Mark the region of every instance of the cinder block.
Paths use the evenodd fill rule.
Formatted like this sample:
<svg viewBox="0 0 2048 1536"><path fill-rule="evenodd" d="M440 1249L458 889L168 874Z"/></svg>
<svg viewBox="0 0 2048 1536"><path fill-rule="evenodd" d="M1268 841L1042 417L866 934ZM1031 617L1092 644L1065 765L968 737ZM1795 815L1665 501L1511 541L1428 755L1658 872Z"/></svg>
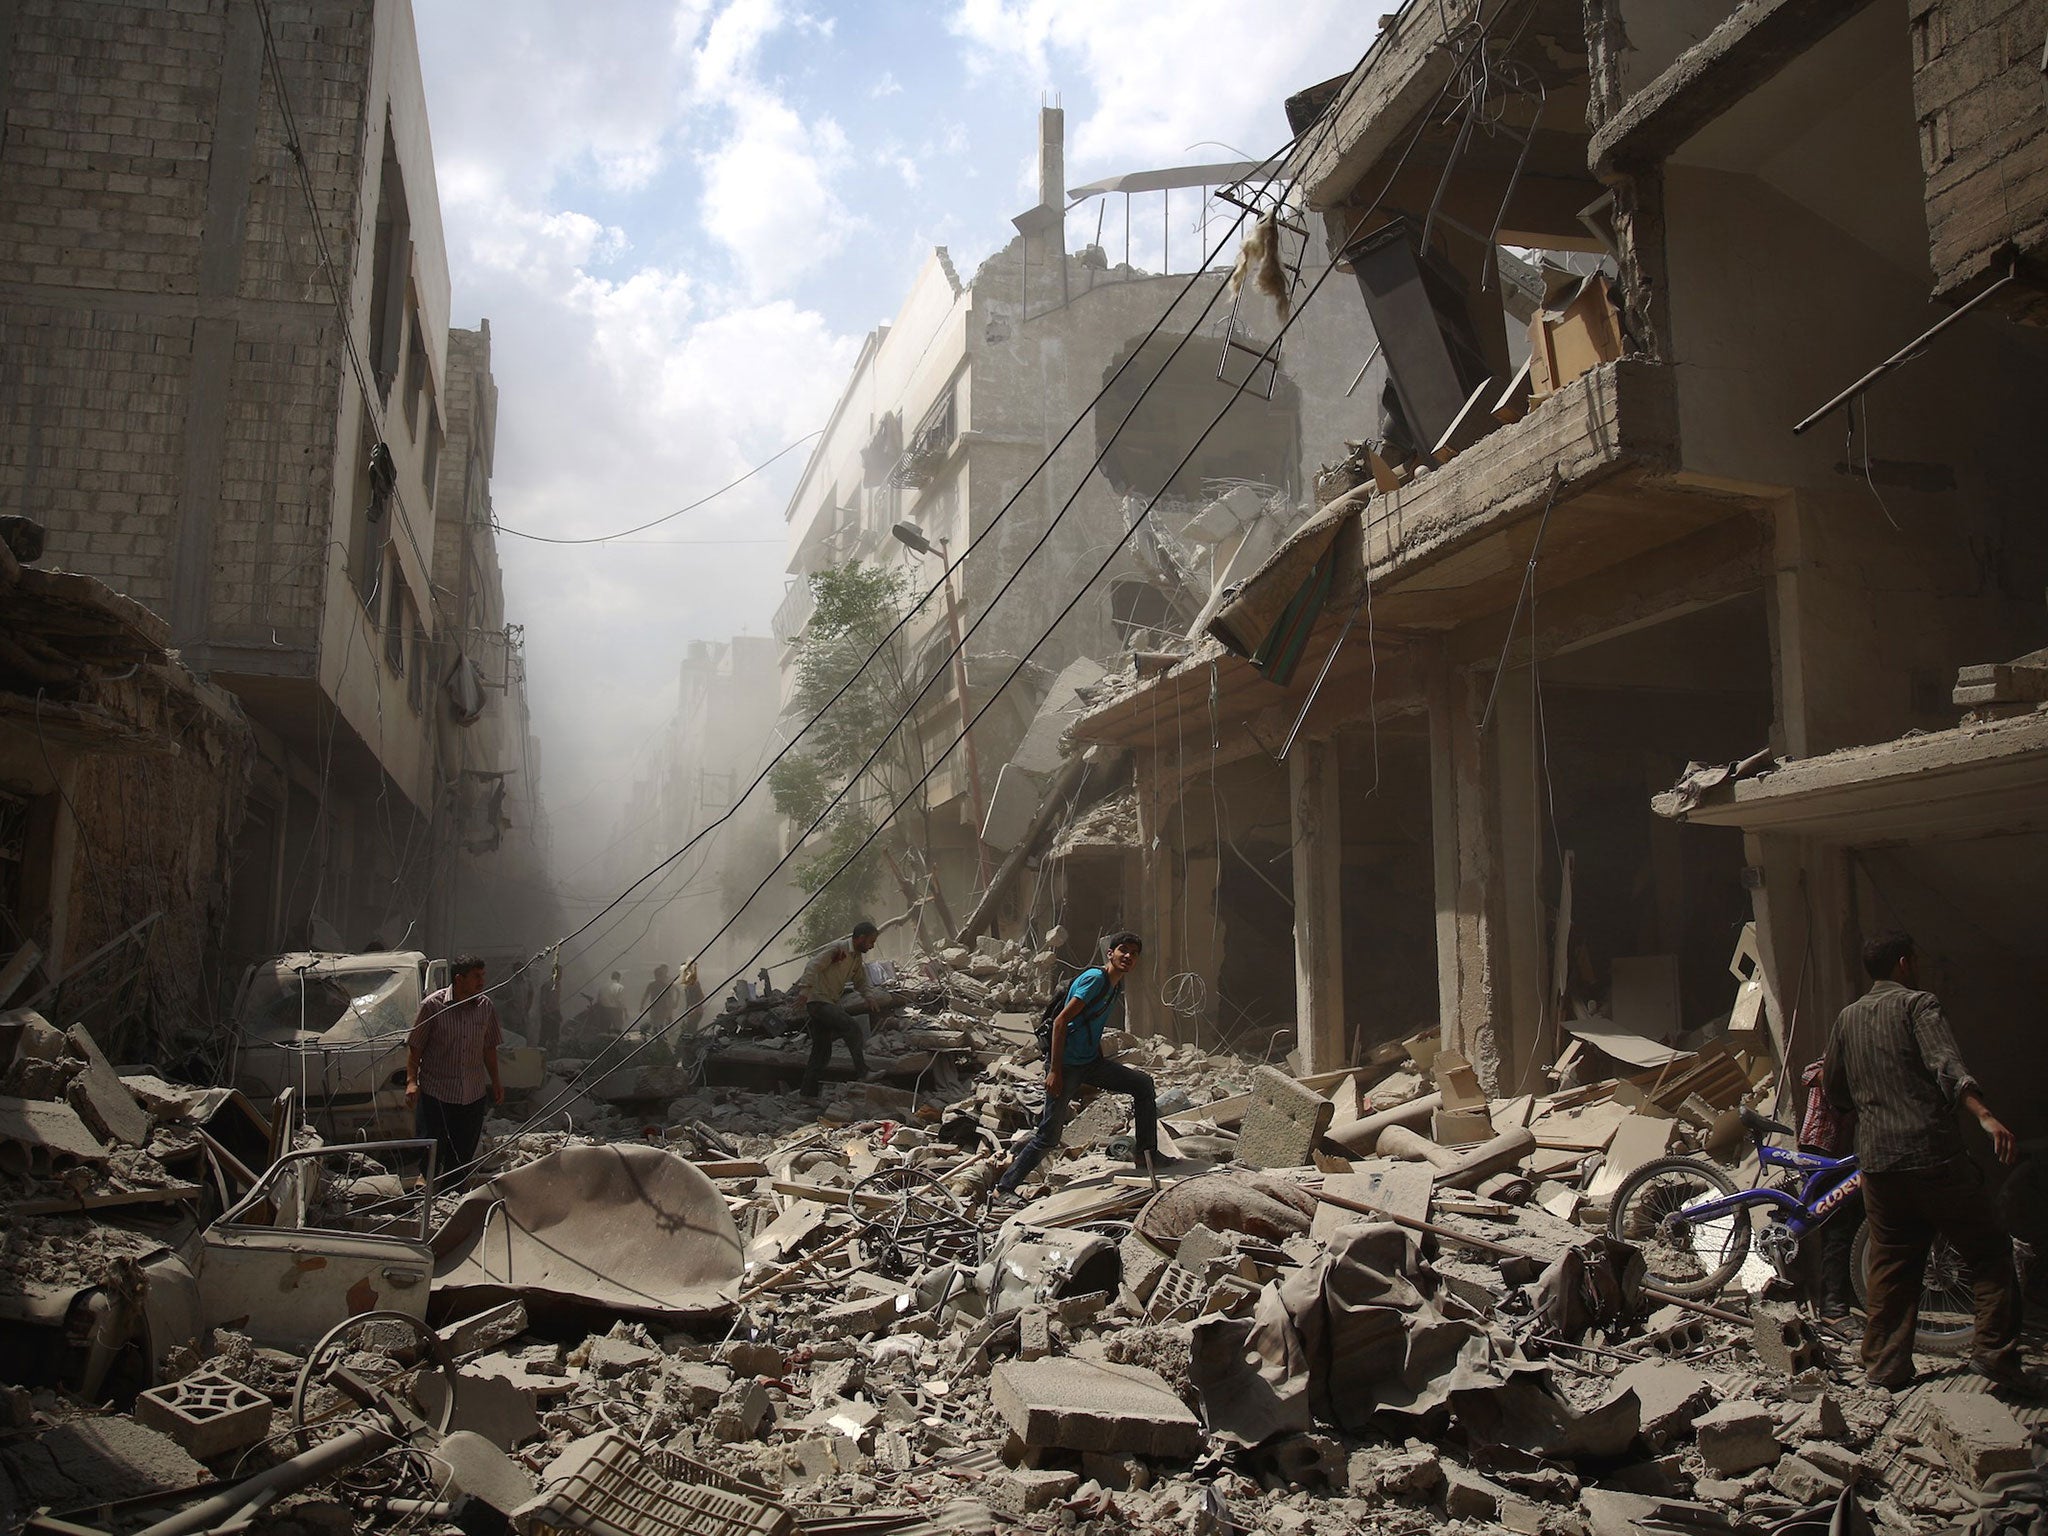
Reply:
<svg viewBox="0 0 2048 1536"><path fill-rule="evenodd" d="M1726 1403L1696 1418L1694 1426L1701 1455L1709 1470L1718 1477L1733 1477L1775 1463L1781 1452L1770 1412L1759 1403L1746 1400Z"/></svg>
<svg viewBox="0 0 2048 1536"><path fill-rule="evenodd" d="M1126 1451L1160 1459L1187 1461L1199 1454L1206 1440L1198 1420L1160 1376L1143 1368L1065 1357L1028 1362L1005 1362L992 1371L991 1399L998 1412L1027 1447L1106 1452Z"/></svg>
<svg viewBox="0 0 2048 1536"><path fill-rule="evenodd" d="M2030 1434L2006 1405L1984 1394L1941 1393L1930 1400L1931 1439L1951 1468L1960 1476L1980 1487L1999 1472L2024 1470L2031 1466Z"/></svg>
<svg viewBox="0 0 2048 1536"><path fill-rule="evenodd" d="M219 1372L200 1372L163 1386L150 1388L138 1395L133 1416L141 1423L168 1436L196 1459L209 1460L241 1450L260 1441L270 1432L271 1405L267 1396Z"/></svg>
<svg viewBox="0 0 2048 1536"><path fill-rule="evenodd" d="M1257 1168L1299 1167L1310 1164L1316 1144L1329 1127L1336 1107L1332 1102L1271 1067L1261 1066L1254 1071L1253 1101L1244 1114L1237 1154L1240 1161Z"/></svg>
<svg viewBox="0 0 2048 1536"><path fill-rule="evenodd" d="M1035 1513L1074 1492L1081 1479L1073 1472L1052 1470L1022 1469L1003 1473L985 1486L989 1503L996 1512L1015 1518Z"/></svg>

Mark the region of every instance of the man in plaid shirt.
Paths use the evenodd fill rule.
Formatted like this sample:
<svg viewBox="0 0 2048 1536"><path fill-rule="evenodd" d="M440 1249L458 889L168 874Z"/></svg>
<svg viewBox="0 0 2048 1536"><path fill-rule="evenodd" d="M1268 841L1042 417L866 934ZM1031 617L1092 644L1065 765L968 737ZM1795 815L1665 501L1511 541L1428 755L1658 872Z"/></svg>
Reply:
<svg viewBox="0 0 2048 1536"><path fill-rule="evenodd" d="M475 1155L489 1104L504 1101L499 1064L501 1026L494 1004L484 992L485 966L480 958L462 955L451 964L451 985L424 997L407 1040L406 1095L415 1112L415 1135L437 1143L437 1176L464 1178Z"/></svg>

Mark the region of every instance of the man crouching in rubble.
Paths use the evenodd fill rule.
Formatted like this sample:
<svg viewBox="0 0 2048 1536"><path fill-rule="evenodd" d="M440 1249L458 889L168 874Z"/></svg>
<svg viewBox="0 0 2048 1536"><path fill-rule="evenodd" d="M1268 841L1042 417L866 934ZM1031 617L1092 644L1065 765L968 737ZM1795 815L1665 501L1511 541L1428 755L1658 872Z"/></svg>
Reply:
<svg viewBox="0 0 2048 1536"><path fill-rule="evenodd" d="M1874 1385L1900 1390L1914 1378L1913 1349L1924 1274L1935 1234L1947 1237L1968 1268L1976 1297L1972 1368L1999 1386L2030 1392L2035 1386L2020 1360L2021 1301L2012 1260L2012 1243L1993 1211L1982 1174L1963 1148L1956 1108L1966 1108L1978 1120L2004 1164L2017 1161L2015 1136L1991 1112L1961 1056L1937 998L1919 989L1915 942L1905 933L1889 932L1866 941L1861 957L1873 983L1868 993L1841 1011L1828 1042L1824 1083L1827 1099L1838 1111L1856 1115L1855 1140L1870 1231L1867 1318L1861 1358Z"/></svg>
<svg viewBox="0 0 2048 1536"><path fill-rule="evenodd" d="M1058 1145L1071 1098L1083 1084L1132 1097L1134 1107L1136 1162L1149 1169L1155 1164L1158 1141L1155 1085L1150 1075L1101 1056L1102 1036L1107 1019L1122 997L1124 983L1139 960L1143 941L1128 931L1111 937L1104 966L1083 971L1071 984L1065 1004L1054 1018L1047 1054L1045 1104L1035 1132L996 1186L1001 1195L1012 1195L1049 1152Z"/></svg>
<svg viewBox="0 0 2048 1536"><path fill-rule="evenodd" d="M451 962L451 985L424 997L407 1040L406 1096L415 1113L415 1136L437 1143L437 1176L462 1178L475 1155L489 1103L502 1103L504 1096L499 1067L500 1021L492 999L484 993L485 965L479 957L463 956Z"/></svg>
<svg viewBox="0 0 2048 1536"><path fill-rule="evenodd" d="M804 1098L818 1098L825 1068L829 1062L835 1038L845 1041L856 1077L867 1075L861 1024L838 1003L849 980L868 1003L870 1020L877 1015L877 1000L868 980L865 957L877 944L879 930L870 920L856 922L847 941L825 948L814 956L795 989L794 1000L806 1010L811 1049L799 1091Z"/></svg>

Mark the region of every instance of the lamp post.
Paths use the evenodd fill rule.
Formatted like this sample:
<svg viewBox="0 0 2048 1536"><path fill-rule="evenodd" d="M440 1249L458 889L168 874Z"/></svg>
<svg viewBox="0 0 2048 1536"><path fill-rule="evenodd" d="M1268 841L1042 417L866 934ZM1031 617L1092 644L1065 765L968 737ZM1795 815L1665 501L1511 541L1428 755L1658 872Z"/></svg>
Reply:
<svg viewBox="0 0 2048 1536"><path fill-rule="evenodd" d="M989 851L982 837L986 816L978 758L971 730L972 717L962 634L953 588L946 540L930 540L915 523L906 520L895 523L891 534L906 547L925 555L937 554L946 568L942 578L951 645L954 680L962 725L962 740L968 769L974 817L979 889L986 890L990 879Z"/></svg>

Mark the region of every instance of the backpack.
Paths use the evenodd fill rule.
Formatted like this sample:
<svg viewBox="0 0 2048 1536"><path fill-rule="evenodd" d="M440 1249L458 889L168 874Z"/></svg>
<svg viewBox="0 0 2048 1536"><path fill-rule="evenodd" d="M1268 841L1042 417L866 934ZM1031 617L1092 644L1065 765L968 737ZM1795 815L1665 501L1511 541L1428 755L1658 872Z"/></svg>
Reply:
<svg viewBox="0 0 2048 1536"><path fill-rule="evenodd" d="M1056 989L1053 995L1043 1007L1034 1028L1035 1040L1043 1057L1050 1059L1054 1023L1058 1015L1071 999L1072 981ZM1105 1015L1122 991L1113 986L1109 995L1100 1006L1100 1011ZM1088 1017L1085 1011L1080 1017Z"/></svg>

